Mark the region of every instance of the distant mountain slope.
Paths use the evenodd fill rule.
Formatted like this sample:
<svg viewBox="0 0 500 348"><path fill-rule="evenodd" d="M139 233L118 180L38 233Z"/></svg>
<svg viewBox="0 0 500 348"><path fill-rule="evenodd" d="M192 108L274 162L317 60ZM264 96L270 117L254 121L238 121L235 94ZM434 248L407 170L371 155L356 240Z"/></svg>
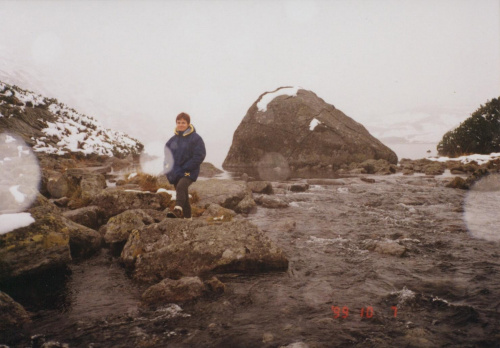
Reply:
<svg viewBox="0 0 500 348"><path fill-rule="evenodd" d="M80 153L86 155L94 154L99 155L124 157L130 154L139 154L143 149L143 145L137 140L128 136L124 133L104 128L98 121L91 117L79 113L54 99L46 98L29 91L4 83L0 81L0 132L8 132L18 134L32 147L35 152L42 152L50 154L63 155L71 153Z"/></svg>

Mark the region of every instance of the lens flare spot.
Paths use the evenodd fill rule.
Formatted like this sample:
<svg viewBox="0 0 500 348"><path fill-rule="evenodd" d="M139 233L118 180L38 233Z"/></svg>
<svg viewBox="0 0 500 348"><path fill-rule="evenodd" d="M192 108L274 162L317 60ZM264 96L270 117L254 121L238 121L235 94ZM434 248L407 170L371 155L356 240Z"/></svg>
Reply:
<svg viewBox="0 0 500 348"><path fill-rule="evenodd" d="M464 213L464 219L467 225L469 232L473 237L493 241L500 241L500 231L497 226L500 226L500 175L496 174L492 174L483 178L474 184L469 191L465 200Z"/></svg>
<svg viewBox="0 0 500 348"><path fill-rule="evenodd" d="M6 133L0 133L0 214L15 213L24 211L31 206L37 195L41 177L40 168L36 157L29 146L18 136Z"/></svg>
<svg viewBox="0 0 500 348"><path fill-rule="evenodd" d="M284 156L278 153L274 152L270 152L265 154L261 159L258 164L257 168L259 176L261 180L274 181L280 181L287 180L290 175L290 169L287 161Z"/></svg>

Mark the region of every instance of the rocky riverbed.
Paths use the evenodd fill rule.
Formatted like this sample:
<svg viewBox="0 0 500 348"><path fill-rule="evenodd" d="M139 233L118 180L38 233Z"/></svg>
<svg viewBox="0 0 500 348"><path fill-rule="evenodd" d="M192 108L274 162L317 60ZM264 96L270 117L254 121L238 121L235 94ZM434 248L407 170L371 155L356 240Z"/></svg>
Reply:
<svg viewBox="0 0 500 348"><path fill-rule="evenodd" d="M73 347L317 347L352 346L375 347L498 347L500 343L500 246L491 206L498 203L499 189L494 185L483 191L467 191L445 187L451 178L416 174L411 176L395 175L388 176L360 175L345 178L272 183L274 195L253 194L258 206L236 220L247 220L258 226L269 239L283 251L289 261L287 271L245 275L233 273L218 274L225 287L225 293L215 293L181 304L144 305L140 298L146 287L131 280L117 258L105 249L92 258L71 264L71 274L63 276L65 280L49 303L43 301L22 303L32 314L32 322L26 326L15 346L28 347L32 335L38 343L44 339ZM471 210L476 218L471 224ZM200 224L201 217L191 223Z"/></svg>

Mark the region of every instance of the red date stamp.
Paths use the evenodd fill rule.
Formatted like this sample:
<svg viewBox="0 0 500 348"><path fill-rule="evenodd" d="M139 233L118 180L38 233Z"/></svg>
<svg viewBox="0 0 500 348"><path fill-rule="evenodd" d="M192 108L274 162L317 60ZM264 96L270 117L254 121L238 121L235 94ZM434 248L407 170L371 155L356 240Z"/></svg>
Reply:
<svg viewBox="0 0 500 348"><path fill-rule="evenodd" d="M349 313L349 308L346 306L341 307L337 306L331 306L331 309L333 313L334 318L337 319L346 319L349 317L350 311ZM366 307L362 307L360 311L360 317L362 318L366 318L370 319L374 317L375 313L375 312L372 306L368 306ZM392 313L394 318L398 317L397 316L397 310L398 310L397 306L391 306Z"/></svg>

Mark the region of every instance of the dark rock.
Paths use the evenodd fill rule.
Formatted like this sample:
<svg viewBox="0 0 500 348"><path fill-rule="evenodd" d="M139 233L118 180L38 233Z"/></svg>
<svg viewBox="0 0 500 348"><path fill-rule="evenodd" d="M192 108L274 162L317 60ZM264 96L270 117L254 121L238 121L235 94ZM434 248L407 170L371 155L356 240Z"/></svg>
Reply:
<svg viewBox="0 0 500 348"><path fill-rule="evenodd" d="M156 282L166 278L179 278L183 276L195 276L208 273L229 272L239 272L252 273L264 271L282 271L288 269L288 261L282 251L278 248L254 225L246 221L235 221L215 224L201 221L188 221L176 219L166 219L159 223L147 226L132 232L121 254L121 259L131 271L134 279L146 282Z"/></svg>
<svg viewBox="0 0 500 348"><path fill-rule="evenodd" d="M308 179L307 182L308 184L313 185L345 185L346 183L344 180L340 179Z"/></svg>
<svg viewBox="0 0 500 348"><path fill-rule="evenodd" d="M74 222L92 229L97 229L104 224L105 220L105 213L97 206L89 206L81 208L64 212L63 216L73 221Z"/></svg>
<svg viewBox="0 0 500 348"><path fill-rule="evenodd" d="M13 341L20 338L21 330L25 324L31 321L29 314L20 304L16 302L8 295L0 290L0 342L6 343L12 340Z"/></svg>
<svg viewBox="0 0 500 348"><path fill-rule="evenodd" d="M279 164L276 158L272 162L284 171L287 165L292 168L327 168L331 166L338 168L344 163L357 162L362 162L368 159L384 159L393 164L397 164L397 157L395 153L375 138L360 124L354 121L332 105L326 103L310 91L299 89L296 96L281 95L274 98L266 105L258 104L268 97L272 98L272 93L264 93L250 108L234 134L233 142L223 165L224 170L239 171L258 171L260 163L267 154L277 154L282 160L284 164ZM286 87L279 89L279 93L285 91Z"/></svg>
<svg viewBox="0 0 500 348"><path fill-rule="evenodd" d="M211 178L217 175L224 173L225 172L217 168L212 164L207 162L203 162L200 167L200 172L199 176L202 177Z"/></svg>
<svg viewBox="0 0 500 348"><path fill-rule="evenodd" d="M208 290L209 291L215 294L220 294L224 293L226 288L224 283L222 283L217 277L213 277L203 282Z"/></svg>
<svg viewBox="0 0 500 348"><path fill-rule="evenodd" d="M266 194L272 194L273 192L273 188L271 183L266 181L250 181L252 182L247 182L247 186L253 193Z"/></svg>
<svg viewBox="0 0 500 348"><path fill-rule="evenodd" d="M465 190L469 189L469 185L466 181L466 180L460 177L455 177L454 179L449 182L446 186L446 187L451 188L463 189Z"/></svg>
<svg viewBox="0 0 500 348"><path fill-rule="evenodd" d="M263 207L273 209L286 208L290 205L288 203L277 197L268 196L264 196L262 195L255 198L255 202L259 205L262 205Z"/></svg>
<svg viewBox="0 0 500 348"><path fill-rule="evenodd" d="M74 258L85 258L90 256L94 254L100 250L103 243L103 239L101 235L96 231L92 229L74 222L68 219L63 218L64 223L68 227L69 231L70 244L71 256Z"/></svg>
<svg viewBox="0 0 500 348"><path fill-rule="evenodd" d="M298 184L300 183L296 183L289 186L289 190L293 192L304 192L308 190L309 188L309 184L304 183Z"/></svg>
<svg viewBox="0 0 500 348"><path fill-rule="evenodd" d="M178 280L166 279L148 288L142 295L142 301L147 304L151 305L155 305L167 303L177 303L189 301L200 297L204 294L205 286L199 277L184 277Z"/></svg>
<svg viewBox="0 0 500 348"><path fill-rule="evenodd" d="M360 180L361 180L368 183L374 183L376 182L375 179L371 178L361 177Z"/></svg>
<svg viewBox="0 0 500 348"><path fill-rule="evenodd" d="M51 202L52 202L59 207L66 207L70 201L68 197L61 197L63 198L55 199L51 200Z"/></svg>

